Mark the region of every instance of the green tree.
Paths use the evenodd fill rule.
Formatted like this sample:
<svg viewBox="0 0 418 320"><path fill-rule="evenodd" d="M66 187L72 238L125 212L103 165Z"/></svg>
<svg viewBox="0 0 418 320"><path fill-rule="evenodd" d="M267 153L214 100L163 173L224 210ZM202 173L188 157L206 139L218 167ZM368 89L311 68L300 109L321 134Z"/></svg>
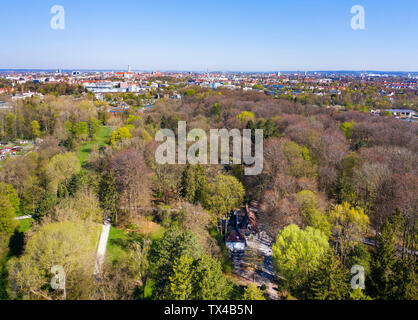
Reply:
<svg viewBox="0 0 418 320"><path fill-rule="evenodd" d="M338 249L344 262L347 255L351 249L363 239L367 232L369 224L369 219L362 208L352 208L346 201L341 205L337 205L329 212L330 222L333 224L332 231L338 245Z"/></svg>
<svg viewBox="0 0 418 320"><path fill-rule="evenodd" d="M366 275L370 275L370 266L371 256L367 248L364 244L360 243L355 246L350 252L347 257L346 262L347 267L351 270L351 269L354 265L358 265L362 266L365 270Z"/></svg>
<svg viewBox="0 0 418 320"><path fill-rule="evenodd" d="M48 190L52 192L57 192L58 185L63 182L68 182L74 174L78 174L81 170L81 166L78 157L73 153L69 152L64 154L57 154L51 159L46 167L45 173L48 186Z"/></svg>
<svg viewBox="0 0 418 320"><path fill-rule="evenodd" d="M215 103L213 106L213 114L218 118L220 118L221 114L221 112L220 108L219 103Z"/></svg>
<svg viewBox="0 0 418 320"><path fill-rule="evenodd" d="M188 256L189 258L196 259L202 254L203 248L197 235L189 231L182 231L177 228L171 228L166 231L163 236L152 249L151 256L155 293L157 299L165 298L171 291L170 279L169 278L172 274L173 270L172 266L174 261L182 256Z"/></svg>
<svg viewBox="0 0 418 320"><path fill-rule="evenodd" d="M8 139L12 139L16 138L16 117L13 113L9 113L5 118L5 128L4 128L6 136Z"/></svg>
<svg viewBox="0 0 418 320"><path fill-rule="evenodd" d="M25 249L25 253L19 258L12 258L8 263L8 271L10 287L11 298L20 298L34 300L88 299L92 291L93 279L92 275L94 270L96 244L100 229L100 225L85 224L79 221L67 221L65 222L48 224L41 227L33 237L29 239ZM50 285L53 275L50 270L54 266L62 266L65 273L65 290L52 290Z"/></svg>
<svg viewBox="0 0 418 320"><path fill-rule="evenodd" d="M247 122L251 121L255 122L255 114L252 112L247 111L243 111L236 117L243 123L249 123Z"/></svg>
<svg viewBox="0 0 418 320"><path fill-rule="evenodd" d="M116 188L113 171L109 171L104 174L99 184L99 197L102 207L105 211L107 215L111 218L113 222L117 224L119 201L119 194Z"/></svg>
<svg viewBox="0 0 418 320"><path fill-rule="evenodd" d="M278 279L284 279L284 287L291 290L292 293L297 291L307 282L309 274L316 269L322 257L329 248L328 239L322 232L311 227L307 227L304 231L297 226L292 224L285 228L278 234L277 239L272 248L273 257L277 270Z"/></svg>
<svg viewBox="0 0 418 320"><path fill-rule="evenodd" d="M335 255L331 248L322 258L317 268L310 277L308 293L308 298L322 300L345 300L349 297L351 288L350 287L350 274L346 268Z"/></svg>
<svg viewBox="0 0 418 320"><path fill-rule="evenodd" d="M0 182L0 196L3 196L7 198L17 214L20 212L20 200L16 191L12 185L2 182Z"/></svg>
<svg viewBox="0 0 418 320"><path fill-rule="evenodd" d="M265 295L264 297L263 291L258 288L255 284L251 283L245 288L242 300L266 300Z"/></svg>
<svg viewBox="0 0 418 320"><path fill-rule="evenodd" d="M5 236L9 236L13 234L18 225L18 221L15 220L16 214L15 209L6 196L2 195L0 197L0 233L7 235Z"/></svg>
<svg viewBox="0 0 418 320"><path fill-rule="evenodd" d="M187 164L184 171L183 171L181 184L182 190L182 195L185 199L191 203L196 204L200 200L202 195L202 191L205 187L207 183L207 179L204 168L199 164L195 166Z"/></svg>
<svg viewBox="0 0 418 320"><path fill-rule="evenodd" d="M396 251L394 237L394 227L390 220L386 219L380 232L376 236L375 243L376 241L376 250L373 255L373 259L371 267L371 290L372 296L381 299L389 299L392 289L391 281L396 261Z"/></svg>
<svg viewBox="0 0 418 320"><path fill-rule="evenodd" d="M349 122L344 122L340 127L343 131L347 139L351 139L353 130L353 127L356 123L353 121Z"/></svg>
<svg viewBox="0 0 418 320"><path fill-rule="evenodd" d="M34 120L31 122L32 134L35 139L35 137L39 137L41 133L40 129L40 125L38 121L36 120Z"/></svg>
<svg viewBox="0 0 418 320"><path fill-rule="evenodd" d="M231 208L235 208L241 205L243 201L245 193L244 187L240 181L234 177L220 174L215 177L214 181L208 184L203 191L202 198L202 205L209 211L214 215L214 221L215 221L230 210Z"/></svg>
<svg viewBox="0 0 418 320"><path fill-rule="evenodd" d="M365 294L362 290L363 289L358 288L353 290L352 291L350 294L350 300L372 300L372 298Z"/></svg>
<svg viewBox="0 0 418 320"><path fill-rule="evenodd" d="M189 300L192 294L193 284L193 278L194 276L192 267L193 259L185 255L184 255L174 261L172 276L169 276L170 284L170 298L174 300Z"/></svg>
<svg viewBox="0 0 418 320"><path fill-rule="evenodd" d="M95 118L91 117L90 117L88 121L88 137L91 138L92 138L99 132L100 128L100 121Z"/></svg>
<svg viewBox="0 0 418 320"><path fill-rule="evenodd" d="M119 142L123 142L121 141L127 140L132 138L132 135L128 127L125 126L123 127L118 128L118 130L112 132L111 139L111 143L112 145L116 145Z"/></svg>
<svg viewBox="0 0 418 320"><path fill-rule="evenodd" d="M324 233L327 237L331 237L331 225L328 220L326 215L317 209L317 202L316 195L312 191L308 190L303 190L296 195L296 200L300 206L302 214L303 214L306 224L314 228L319 230Z"/></svg>
<svg viewBox="0 0 418 320"><path fill-rule="evenodd" d="M193 265L195 266L193 274L194 274L193 284L194 292L194 299L199 300L223 300L227 299L231 290L231 287L222 272L222 267L220 262L208 255L202 254Z"/></svg>

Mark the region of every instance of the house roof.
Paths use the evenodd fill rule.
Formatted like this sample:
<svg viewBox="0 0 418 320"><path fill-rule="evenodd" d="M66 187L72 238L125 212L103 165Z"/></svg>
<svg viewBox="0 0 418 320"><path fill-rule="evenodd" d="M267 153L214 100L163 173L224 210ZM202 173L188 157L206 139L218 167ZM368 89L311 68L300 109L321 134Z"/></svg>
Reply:
<svg viewBox="0 0 418 320"><path fill-rule="evenodd" d="M228 242L246 242L246 241L243 235L242 235L238 232L234 230L227 235L226 240Z"/></svg>

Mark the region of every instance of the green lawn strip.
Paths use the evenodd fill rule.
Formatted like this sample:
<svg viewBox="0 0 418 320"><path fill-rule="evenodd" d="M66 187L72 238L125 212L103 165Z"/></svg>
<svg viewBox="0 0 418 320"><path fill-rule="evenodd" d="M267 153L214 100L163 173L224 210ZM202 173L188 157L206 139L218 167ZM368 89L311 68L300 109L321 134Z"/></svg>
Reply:
<svg viewBox="0 0 418 320"><path fill-rule="evenodd" d="M124 231L125 230L118 229L112 226L109 233L109 237L107 245L107 250L106 254L108 258L111 261L119 260L117 259L126 251L129 240L128 232Z"/></svg>
<svg viewBox="0 0 418 320"><path fill-rule="evenodd" d="M88 156L91 152L94 146L98 148L106 146L106 141L109 136L110 138L110 136L112 129L108 127L101 127L99 132L93 139L82 144L79 149L79 159L81 164L85 164L84 163Z"/></svg>

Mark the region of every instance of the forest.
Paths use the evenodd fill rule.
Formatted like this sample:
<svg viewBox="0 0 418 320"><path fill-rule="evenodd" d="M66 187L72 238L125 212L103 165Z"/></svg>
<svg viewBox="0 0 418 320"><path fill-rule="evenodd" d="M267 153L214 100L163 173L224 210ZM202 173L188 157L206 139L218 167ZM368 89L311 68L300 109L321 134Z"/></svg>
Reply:
<svg viewBox="0 0 418 320"><path fill-rule="evenodd" d="M58 94L52 94L44 87L45 96L15 101L13 111L0 111L0 137L3 142L29 140L34 142L34 149L26 154L8 158L0 162L0 299L81 300L169 299L174 300L262 300L270 298L265 287L240 281L235 275L220 223L227 212L255 201L260 205L256 225L274 239L272 250L279 299L350 300L417 300L417 263L416 259L418 198L418 126L392 117L378 117L362 111L341 111L291 99L274 97L258 92L247 92L223 89L215 90L197 87L183 92L181 100L159 99L152 108L132 107L118 117L108 115L109 102L97 100L79 88L58 88ZM159 143L153 138L162 127L177 132L178 121L186 121L188 129L264 129L264 169L260 175L246 176L242 165L158 164L154 157ZM106 259L99 275L93 276L96 250L102 224L108 218L112 224ZM55 290L50 286L51 268L56 265L64 266L67 290ZM352 267L359 265L365 269L364 289L351 289ZM31 220L16 220L24 215L32 215Z"/></svg>

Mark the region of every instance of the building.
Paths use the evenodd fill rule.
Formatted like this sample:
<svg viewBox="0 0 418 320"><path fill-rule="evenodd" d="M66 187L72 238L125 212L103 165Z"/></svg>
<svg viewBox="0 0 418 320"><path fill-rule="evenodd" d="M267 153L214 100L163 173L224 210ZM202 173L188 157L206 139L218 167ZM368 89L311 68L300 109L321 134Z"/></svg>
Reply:
<svg viewBox="0 0 418 320"><path fill-rule="evenodd" d="M244 251L246 247L246 240L244 236L242 234L235 230L233 230L227 235L225 244L228 249L232 251Z"/></svg>
<svg viewBox="0 0 418 320"><path fill-rule="evenodd" d="M414 118L417 116L417 112L413 111L414 110L404 109L388 109L387 111L391 112L393 116L401 118Z"/></svg>

